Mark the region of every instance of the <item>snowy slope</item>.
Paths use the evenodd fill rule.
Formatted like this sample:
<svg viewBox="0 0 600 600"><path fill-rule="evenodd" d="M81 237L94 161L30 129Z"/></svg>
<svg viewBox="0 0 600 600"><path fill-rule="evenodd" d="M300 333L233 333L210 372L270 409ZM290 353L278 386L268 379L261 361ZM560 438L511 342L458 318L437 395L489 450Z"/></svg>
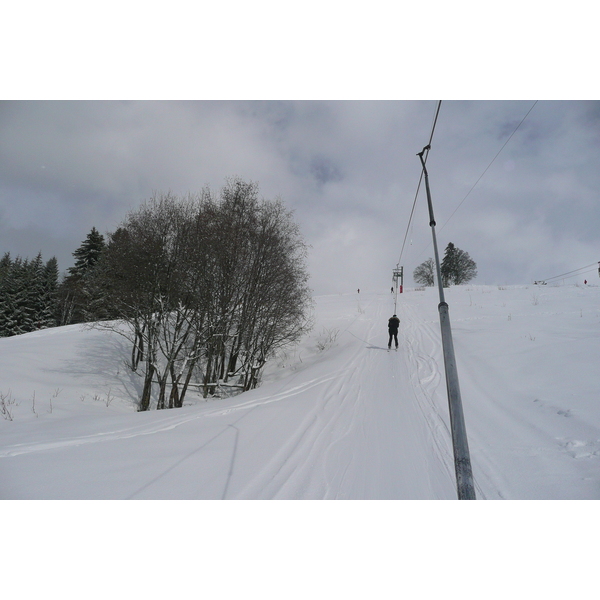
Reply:
<svg viewBox="0 0 600 600"><path fill-rule="evenodd" d="M386 323L393 310L392 294L366 293L317 297L315 330L295 351L277 358L267 370L264 386L232 399L206 402L194 397L184 409L136 413L134 403L141 382L123 366L128 347L118 335L70 326L0 340L0 387L13 419L0 419L0 499L452 499L456 497L435 289L409 290L398 299L401 350L388 353ZM447 292L477 495L479 499L600 499L600 376L597 365L600 325L600 287L460 286Z"/></svg>

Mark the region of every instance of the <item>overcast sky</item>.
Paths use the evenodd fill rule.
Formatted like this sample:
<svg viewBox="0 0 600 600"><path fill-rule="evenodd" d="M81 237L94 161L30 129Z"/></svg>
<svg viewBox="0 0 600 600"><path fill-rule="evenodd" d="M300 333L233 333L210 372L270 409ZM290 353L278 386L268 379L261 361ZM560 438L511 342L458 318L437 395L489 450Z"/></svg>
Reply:
<svg viewBox="0 0 600 600"><path fill-rule="evenodd" d="M412 270L433 254L424 185L420 191L410 228L409 219L422 169L417 154L428 142L438 101L3 101L0 109L0 252L32 258L41 250L44 260L57 256L61 271L73 264L72 254L94 226L102 233L114 230L129 211L156 191L193 192L207 186L217 191L231 175L258 182L264 198L281 197L292 210L311 249L309 264L315 294L390 288L392 271L398 263L405 268L405 285L413 286ZM519 284L556 276L600 260L600 103L589 101L521 101L442 101L427 163L441 253L449 241L470 254L479 267L476 282L488 284ZM585 277L597 283L599 274L592 272Z"/></svg>
<svg viewBox="0 0 600 600"><path fill-rule="evenodd" d="M127 214L155 192L194 193L206 185L217 191L229 176L256 181L265 199L280 196L294 213L311 248L309 265L315 294L390 288L392 271L400 262L410 287L414 268L433 254L424 185L418 197L412 223L408 224L422 167L417 156L429 140L439 97L442 101L428 162L440 251L450 242L469 253L478 265L477 283L518 284L549 278L599 261L600 105L596 77L596 22L586 17L590 4L575 0L564 10L521 0L481 4L466 0L421 4L377 2L349 10L332 0L308 0L301 7L263 0L250 4L236 0L201 5L175 0L160 10L140 10L138 2L108 0L102 9L81 6L75 14L70 1L50 4L37 2L8 5L0 48L4 57L0 102L0 251L32 258L40 251L46 260L55 255L63 272L73 263L72 254L94 226L103 233L115 230ZM570 281L598 280L594 270Z"/></svg>

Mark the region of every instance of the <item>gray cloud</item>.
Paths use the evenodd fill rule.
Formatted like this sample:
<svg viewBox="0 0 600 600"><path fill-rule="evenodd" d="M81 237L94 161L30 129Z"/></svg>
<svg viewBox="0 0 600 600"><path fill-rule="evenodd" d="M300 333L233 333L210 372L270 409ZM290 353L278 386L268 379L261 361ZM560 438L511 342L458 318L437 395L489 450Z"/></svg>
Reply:
<svg viewBox="0 0 600 600"><path fill-rule="evenodd" d="M207 185L217 190L229 175L258 181L264 197L280 196L294 212L312 249L309 261L316 293L334 293L362 288L387 289L406 234L408 239L401 260L407 274L432 254L424 190L420 194L411 227L407 225L420 174L419 152L429 139L436 101L196 101L58 102L0 102L0 252L33 256L41 250L46 259L56 255L63 270L72 264L71 254L93 226L102 231L114 230L126 213L157 190L184 194ZM598 249L600 169L600 104L593 102L539 102L477 185L473 186L534 102L530 101L449 101L442 104L428 163L441 248L451 241L475 258L481 283L521 283L565 272L599 260Z"/></svg>

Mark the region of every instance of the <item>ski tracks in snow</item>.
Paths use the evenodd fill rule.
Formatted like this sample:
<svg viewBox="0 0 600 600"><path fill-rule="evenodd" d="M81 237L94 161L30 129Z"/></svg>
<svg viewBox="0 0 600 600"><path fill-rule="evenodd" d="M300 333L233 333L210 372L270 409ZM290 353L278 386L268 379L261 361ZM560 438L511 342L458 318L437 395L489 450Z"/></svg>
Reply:
<svg viewBox="0 0 600 600"><path fill-rule="evenodd" d="M359 305L359 313L339 336L339 347L331 349L313 369L323 369L322 375L301 386L290 388L273 397L272 401L294 392L302 409L302 417L283 443L266 461L261 470L241 486L229 485L231 497L244 498L381 499L455 498L455 490L450 435L437 390L443 378L435 349L436 336L432 325L424 323L407 307L401 318L401 346L398 352L386 352L389 298L374 295L367 304Z"/></svg>
<svg viewBox="0 0 600 600"><path fill-rule="evenodd" d="M281 445L269 456L260 470L241 484L242 468L233 471L233 480L229 486L230 497L243 498L382 499L455 498L448 453L447 430L435 403L429 404L414 390L415 378L409 375L412 365L403 344L398 352L386 352L388 298L377 296L360 308L358 316L351 321L339 338L339 347L331 349L312 369L322 370L322 376L312 379L310 385L298 386L273 397L273 401L294 390L302 416ZM434 374L421 372L416 380L422 386L437 385L440 375L435 362L428 363Z"/></svg>
<svg viewBox="0 0 600 600"><path fill-rule="evenodd" d="M415 403L428 425L431 435L431 441L435 451L445 466L448 476L454 479L453 455L449 414L445 394L445 376L441 343L441 335L437 324L419 317L414 307L404 303L400 307L402 322L405 326L400 330L405 349L405 355L411 380Z"/></svg>
<svg viewBox="0 0 600 600"><path fill-rule="evenodd" d="M362 392L356 369L352 368L356 360L350 359L349 364L325 376L314 379L311 386L299 386L295 391L295 400L302 409L302 417L293 429L288 432L285 440L265 462L261 470L236 492L235 497L243 498L294 499L325 499L331 492L331 486L325 467L331 445L356 427L355 406Z"/></svg>
<svg viewBox="0 0 600 600"><path fill-rule="evenodd" d="M294 376L231 399L183 409L131 415L123 428L123 416L84 427L77 437L3 446L0 457L60 450L97 443L139 438L139 457L147 455L144 437L177 431L177 438L155 438L157 467L122 492L114 491L116 497L169 497L170 481L180 481L183 473L189 474L185 497L255 499L421 499L455 498L450 436L439 388L443 381L438 337L433 324L419 319L415 310L403 302L398 311L401 321L399 352L387 352L387 320L391 312L390 297L373 295L361 300L354 315L340 315L343 329L335 346L322 354L317 362L298 371ZM172 453L161 457L160 448L170 448L169 444L182 444L180 454Z"/></svg>
<svg viewBox="0 0 600 600"><path fill-rule="evenodd" d="M156 422L139 424L139 418L134 426L106 431L100 431L90 434L55 440L16 444L7 446L0 450L0 458L17 456L22 454L26 454L96 443L108 442L153 434L170 430L201 417L202 415L188 413L160 419ZM150 415L155 413L145 413Z"/></svg>

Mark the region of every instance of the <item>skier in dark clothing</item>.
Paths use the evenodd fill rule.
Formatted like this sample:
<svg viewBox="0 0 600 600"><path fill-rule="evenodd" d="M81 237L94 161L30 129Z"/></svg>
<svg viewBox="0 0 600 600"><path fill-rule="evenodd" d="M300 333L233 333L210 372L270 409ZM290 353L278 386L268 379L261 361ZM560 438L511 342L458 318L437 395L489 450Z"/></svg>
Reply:
<svg viewBox="0 0 600 600"><path fill-rule="evenodd" d="M395 343L396 351L398 347L398 330L400 322L399 318L395 314L389 319L388 324L389 339L388 346L388 351L391 347L393 337Z"/></svg>

